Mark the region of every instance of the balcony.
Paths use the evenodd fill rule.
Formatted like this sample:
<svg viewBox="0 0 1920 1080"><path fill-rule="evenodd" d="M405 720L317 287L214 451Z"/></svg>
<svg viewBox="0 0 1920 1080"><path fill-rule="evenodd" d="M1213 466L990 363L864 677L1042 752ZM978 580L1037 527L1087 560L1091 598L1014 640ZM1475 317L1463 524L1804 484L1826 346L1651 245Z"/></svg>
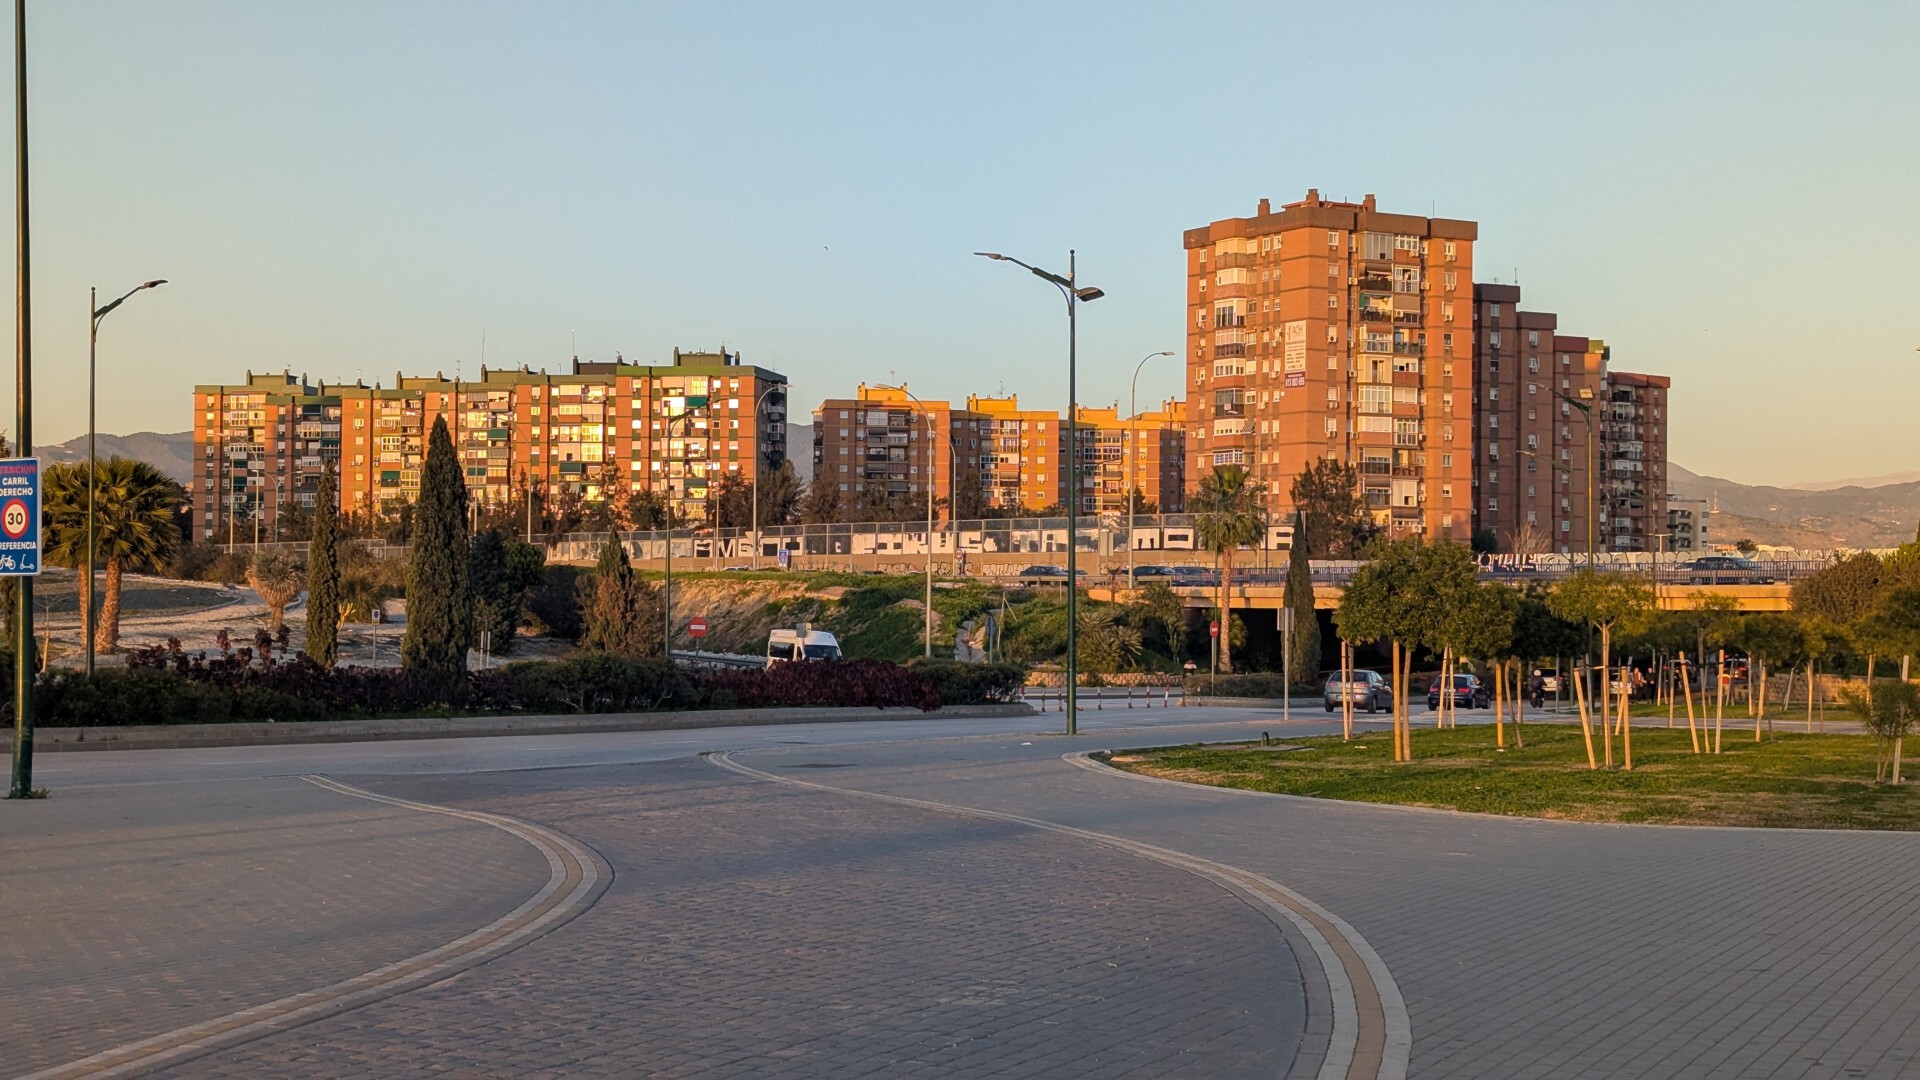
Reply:
<svg viewBox="0 0 1920 1080"><path fill-rule="evenodd" d="M1363 290L1382 292L1390 291L1393 286L1393 280L1390 276L1370 272L1358 277L1358 286Z"/></svg>
<svg viewBox="0 0 1920 1080"><path fill-rule="evenodd" d="M1405 325L1419 325L1423 321L1419 311L1400 311L1395 313L1392 321L1396 324Z"/></svg>
<svg viewBox="0 0 1920 1080"><path fill-rule="evenodd" d="M1227 344L1219 344L1214 346L1214 359L1243 357L1247 355L1247 346L1243 343L1229 343Z"/></svg>
<svg viewBox="0 0 1920 1080"><path fill-rule="evenodd" d="M1422 355L1423 349L1422 343L1401 341L1393 343L1393 353L1397 355L1417 357Z"/></svg>
<svg viewBox="0 0 1920 1080"><path fill-rule="evenodd" d="M1395 314L1390 308L1366 306L1362 305L1358 313L1360 320L1364 322L1391 323L1395 321Z"/></svg>

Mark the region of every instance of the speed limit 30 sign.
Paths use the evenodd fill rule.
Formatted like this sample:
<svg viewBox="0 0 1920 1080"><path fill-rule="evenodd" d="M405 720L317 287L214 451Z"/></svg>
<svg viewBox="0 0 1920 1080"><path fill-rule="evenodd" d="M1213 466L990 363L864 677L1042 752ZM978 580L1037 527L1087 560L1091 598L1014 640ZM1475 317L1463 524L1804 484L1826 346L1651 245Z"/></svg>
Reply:
<svg viewBox="0 0 1920 1080"><path fill-rule="evenodd" d="M42 544L40 514L40 461L33 458L0 459L0 576L36 576L41 570Z"/></svg>

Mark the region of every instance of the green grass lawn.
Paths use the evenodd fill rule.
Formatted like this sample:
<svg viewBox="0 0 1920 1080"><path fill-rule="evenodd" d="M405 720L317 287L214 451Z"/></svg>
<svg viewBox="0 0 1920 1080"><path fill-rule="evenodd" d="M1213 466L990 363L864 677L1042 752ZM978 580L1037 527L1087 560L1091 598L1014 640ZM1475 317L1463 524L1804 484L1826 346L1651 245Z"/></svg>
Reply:
<svg viewBox="0 0 1920 1080"><path fill-rule="evenodd" d="M1173 747L1114 755L1112 765L1130 771L1177 780L1313 797L1441 808L1496 814L1589 821L1816 828L1920 830L1920 785L1874 785L1872 740L1862 735L1778 734L1756 745L1751 733L1723 732L1722 755L1692 754L1687 730L1637 729L1634 733L1634 771L1589 771L1578 725L1527 725L1525 749L1514 748L1510 729L1506 750L1495 750L1490 726L1413 731L1414 762L1393 764L1389 734L1374 731L1345 744L1338 736L1289 740L1290 752L1241 747Z"/></svg>

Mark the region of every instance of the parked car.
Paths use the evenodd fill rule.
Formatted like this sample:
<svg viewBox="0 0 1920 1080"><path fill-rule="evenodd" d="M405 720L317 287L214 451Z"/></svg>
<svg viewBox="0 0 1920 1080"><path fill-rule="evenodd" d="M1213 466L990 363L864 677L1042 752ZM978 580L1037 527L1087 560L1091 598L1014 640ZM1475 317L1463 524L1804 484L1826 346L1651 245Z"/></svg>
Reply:
<svg viewBox="0 0 1920 1080"><path fill-rule="evenodd" d="M1015 577L1021 585L1047 584L1065 584L1067 577L1064 567L1047 564L1037 564L1025 568ZM1076 567L1076 577L1083 582L1087 575L1087 571Z"/></svg>
<svg viewBox="0 0 1920 1080"><path fill-rule="evenodd" d="M1473 674L1460 673L1452 676L1455 707L1468 709L1485 708L1489 703L1490 689ZM1428 707L1431 711L1439 708L1444 680L1436 679L1428 691Z"/></svg>
<svg viewBox="0 0 1920 1080"><path fill-rule="evenodd" d="M1369 713L1393 709L1392 687L1379 673L1369 670L1355 669L1348 672L1352 679L1343 683L1342 672L1336 671L1328 677L1323 693L1323 704L1326 712L1333 712L1341 708L1342 694L1353 703L1355 708Z"/></svg>
<svg viewBox="0 0 1920 1080"><path fill-rule="evenodd" d="M1761 565L1753 560L1741 557L1715 555L1698 558L1684 567L1689 584L1773 584L1774 580Z"/></svg>

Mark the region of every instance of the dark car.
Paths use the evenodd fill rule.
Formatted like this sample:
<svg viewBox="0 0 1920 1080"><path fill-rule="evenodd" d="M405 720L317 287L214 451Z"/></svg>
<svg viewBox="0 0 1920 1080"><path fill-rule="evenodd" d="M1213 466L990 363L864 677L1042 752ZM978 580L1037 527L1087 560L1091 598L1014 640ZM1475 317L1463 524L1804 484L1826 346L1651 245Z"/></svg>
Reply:
<svg viewBox="0 0 1920 1080"><path fill-rule="evenodd" d="M1064 567L1047 564L1037 564L1025 568L1015 577L1021 585L1047 584L1064 584L1068 578ZM1084 580L1087 576L1087 572L1076 567L1076 578Z"/></svg>
<svg viewBox="0 0 1920 1080"><path fill-rule="evenodd" d="M1475 709L1487 707L1491 690L1473 674L1453 674L1454 703L1457 708ZM1430 688L1428 695L1428 707L1431 711L1439 707L1443 681L1436 679Z"/></svg>
<svg viewBox="0 0 1920 1080"><path fill-rule="evenodd" d="M1684 566L1689 584L1771 584L1775 581L1760 564L1750 559L1732 556L1703 556Z"/></svg>
<svg viewBox="0 0 1920 1080"><path fill-rule="evenodd" d="M1342 695L1353 702L1354 708L1370 713L1393 708L1392 687L1379 673L1369 670L1355 669L1348 672L1352 679L1343 683L1341 671L1334 671L1327 680L1323 692L1324 710L1330 713L1340 708Z"/></svg>

